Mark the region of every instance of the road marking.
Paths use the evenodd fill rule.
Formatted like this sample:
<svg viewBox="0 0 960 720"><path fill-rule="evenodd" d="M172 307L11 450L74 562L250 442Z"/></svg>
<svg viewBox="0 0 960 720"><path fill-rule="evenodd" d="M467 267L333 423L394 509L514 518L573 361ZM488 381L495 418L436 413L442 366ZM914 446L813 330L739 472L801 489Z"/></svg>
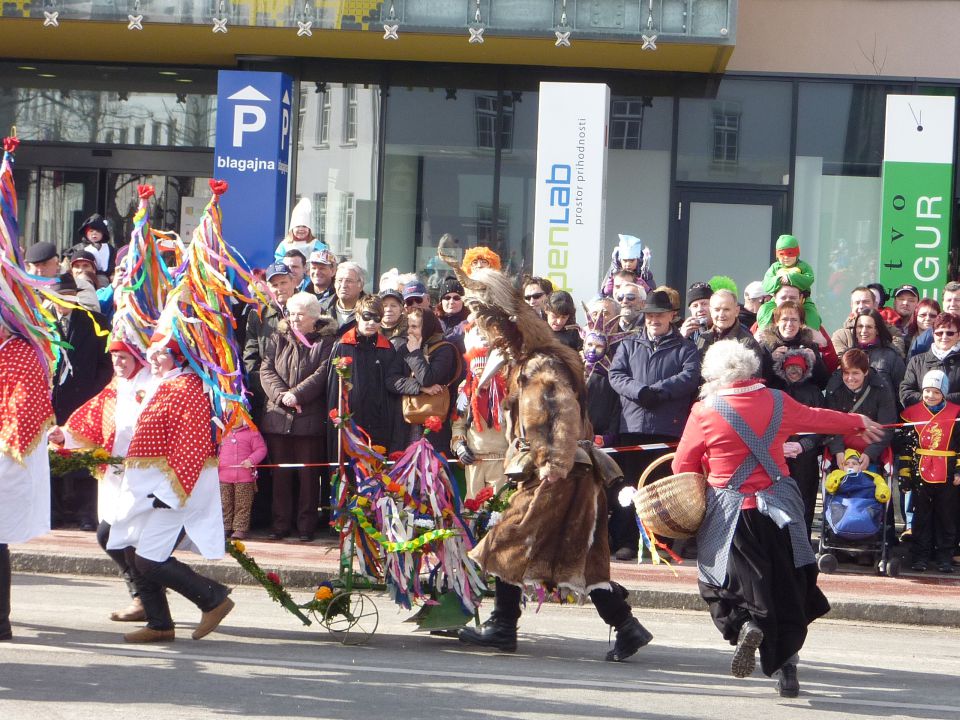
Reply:
<svg viewBox="0 0 960 720"><path fill-rule="evenodd" d="M166 660L174 659L218 665L290 668L323 672L363 672L378 675L408 676L451 679L475 685L483 681L494 683L525 683L538 686L581 687L622 691L627 683L622 680L604 680L496 673L486 673L460 670L425 669L387 665L327 663L298 660L275 660L245 656L222 656L180 652L175 649L137 649L109 644L93 643L78 647L55 647L20 641L16 644L23 649L60 654L66 652L83 655L102 655L131 658ZM911 703L820 695L804 691L801 698L789 702L792 706L816 708L823 705L836 705L960 714L960 706ZM716 687L683 687L674 682L637 679L634 690L680 695L739 697L760 696L770 699L772 687L766 678L762 687L757 682L731 689ZM850 688L870 692L875 692L868 688Z"/></svg>

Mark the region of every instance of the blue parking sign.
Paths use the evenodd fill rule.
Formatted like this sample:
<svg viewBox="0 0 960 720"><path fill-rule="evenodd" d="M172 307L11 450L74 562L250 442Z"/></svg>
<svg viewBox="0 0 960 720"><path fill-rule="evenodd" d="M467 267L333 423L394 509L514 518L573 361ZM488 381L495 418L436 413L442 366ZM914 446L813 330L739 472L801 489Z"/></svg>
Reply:
<svg viewBox="0 0 960 720"><path fill-rule="evenodd" d="M283 73L220 70L218 76L218 103L213 177L229 182L229 190L221 199L224 239L239 250L253 267L264 267L273 261L274 249L286 232L287 206L289 194L289 175L293 85L291 77Z"/></svg>

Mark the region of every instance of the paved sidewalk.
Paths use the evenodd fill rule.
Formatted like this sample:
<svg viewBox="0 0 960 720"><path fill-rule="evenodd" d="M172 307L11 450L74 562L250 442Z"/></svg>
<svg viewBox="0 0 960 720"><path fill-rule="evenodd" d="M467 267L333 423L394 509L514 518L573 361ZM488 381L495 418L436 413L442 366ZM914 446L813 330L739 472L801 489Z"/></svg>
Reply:
<svg viewBox="0 0 960 720"><path fill-rule="evenodd" d="M871 569L844 564L836 575L820 575L819 584L833 605L830 618L890 623L960 627L960 569L954 575L943 575L934 571L920 574L907 571L899 578L878 577ZM115 576L117 568L98 546L94 533L75 530L54 530L49 534L21 545L11 546L14 571L21 572ZM631 591L633 604L639 608L682 609L705 609L697 590L695 561L687 561L672 570L666 567L632 562L612 562L612 577ZM288 588L313 588L322 580L334 577L337 571L339 555L334 538L325 538L308 544L297 541L269 542L264 535L245 541L248 553L267 571L277 571ZM229 584L252 584L252 580L229 555L220 561L207 561L189 553L181 553L179 557L201 569L203 573Z"/></svg>

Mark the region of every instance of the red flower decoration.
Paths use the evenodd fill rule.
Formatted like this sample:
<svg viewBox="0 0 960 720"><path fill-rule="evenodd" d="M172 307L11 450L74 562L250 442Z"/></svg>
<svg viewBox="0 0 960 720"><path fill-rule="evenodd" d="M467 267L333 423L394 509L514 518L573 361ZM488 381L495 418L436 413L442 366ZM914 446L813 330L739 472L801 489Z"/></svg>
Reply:
<svg viewBox="0 0 960 720"><path fill-rule="evenodd" d="M330 419L335 421L335 420L339 419L339 412L337 408L334 408L330 410L328 415Z"/></svg>
<svg viewBox="0 0 960 720"><path fill-rule="evenodd" d="M214 195L218 196L222 195L226 193L228 189L228 181L212 179L209 181L209 185Z"/></svg>
<svg viewBox="0 0 960 720"><path fill-rule="evenodd" d="M480 503L474 498L469 498L464 501L464 507L468 510L472 512L477 512L480 508L481 503Z"/></svg>
<svg viewBox="0 0 960 720"><path fill-rule="evenodd" d="M352 364L354 359L350 356L345 356L340 359L342 364L348 366Z"/></svg>
<svg viewBox="0 0 960 720"><path fill-rule="evenodd" d="M270 572L266 574L266 578L275 585L280 586L282 585L280 576L274 572Z"/></svg>
<svg viewBox="0 0 960 720"><path fill-rule="evenodd" d="M5 137L3 140L3 148L5 152L11 153L15 152L20 142L19 138L15 137Z"/></svg>
<svg viewBox="0 0 960 720"><path fill-rule="evenodd" d="M151 185L147 184L145 185L138 185L137 187L138 197L142 200L147 200L155 195L155 188Z"/></svg>
<svg viewBox="0 0 960 720"><path fill-rule="evenodd" d="M442 420L437 416L429 416L424 422L424 427L426 431L437 432L441 431L442 425Z"/></svg>
<svg viewBox="0 0 960 720"><path fill-rule="evenodd" d="M493 498L494 494L493 488L489 486L486 486L478 492L475 498L480 504L484 503Z"/></svg>
<svg viewBox="0 0 960 720"><path fill-rule="evenodd" d="M56 454L64 457L68 457L72 455L72 451L68 449L62 448L56 450Z"/></svg>
<svg viewBox="0 0 960 720"><path fill-rule="evenodd" d="M403 456L403 452L399 451L394 451L389 454L388 460L392 462L396 462L398 460Z"/></svg>

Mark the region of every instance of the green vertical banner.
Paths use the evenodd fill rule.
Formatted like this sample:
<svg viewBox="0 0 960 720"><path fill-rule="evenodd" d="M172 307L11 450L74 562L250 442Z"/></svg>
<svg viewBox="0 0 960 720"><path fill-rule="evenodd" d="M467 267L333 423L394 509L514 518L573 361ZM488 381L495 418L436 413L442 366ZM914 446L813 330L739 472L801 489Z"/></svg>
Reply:
<svg viewBox="0 0 960 720"><path fill-rule="evenodd" d="M952 204L955 99L951 97L904 95L887 95L884 157L882 177L883 196L880 245L880 282L890 291L905 284L916 285L922 297L939 298L947 279Z"/></svg>

